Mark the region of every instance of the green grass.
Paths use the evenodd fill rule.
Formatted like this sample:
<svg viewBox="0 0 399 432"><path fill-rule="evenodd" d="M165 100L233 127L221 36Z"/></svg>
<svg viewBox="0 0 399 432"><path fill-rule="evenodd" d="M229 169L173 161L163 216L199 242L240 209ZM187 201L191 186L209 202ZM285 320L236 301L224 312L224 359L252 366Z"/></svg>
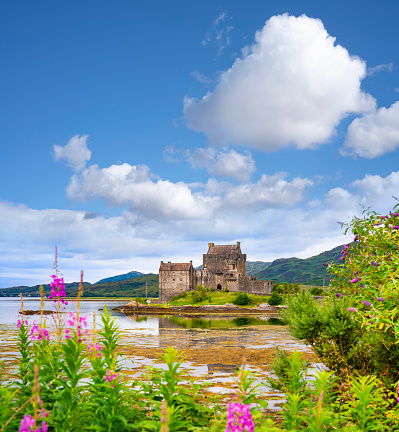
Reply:
<svg viewBox="0 0 399 432"><path fill-rule="evenodd" d="M227 292L229 293L215 291L206 293L206 298L202 301L196 303L193 299L193 294L196 291L188 292L186 298L181 298L168 303L173 306L194 305L222 305L226 303L233 303L236 293L234 292ZM270 296L261 296L250 294L248 294L251 300L249 307L258 305L261 303L267 303Z"/></svg>

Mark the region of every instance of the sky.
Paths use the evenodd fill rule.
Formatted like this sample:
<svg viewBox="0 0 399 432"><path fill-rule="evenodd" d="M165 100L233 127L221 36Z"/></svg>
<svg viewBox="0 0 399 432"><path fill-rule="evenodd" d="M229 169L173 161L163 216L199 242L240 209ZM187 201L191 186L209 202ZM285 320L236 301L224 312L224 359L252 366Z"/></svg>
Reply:
<svg viewBox="0 0 399 432"><path fill-rule="evenodd" d="M290 257L306 258L350 241L344 225L368 208L383 214L393 209L399 195L399 27L397 23L398 1L293 1L289 0L169 1L97 0L37 1L2 0L0 18L0 288L50 282L56 246L58 250L58 267L66 282L78 281L81 269L88 283L134 270L157 273L160 261L189 262L200 265L208 243L233 244L239 241L248 261L268 261Z"/></svg>

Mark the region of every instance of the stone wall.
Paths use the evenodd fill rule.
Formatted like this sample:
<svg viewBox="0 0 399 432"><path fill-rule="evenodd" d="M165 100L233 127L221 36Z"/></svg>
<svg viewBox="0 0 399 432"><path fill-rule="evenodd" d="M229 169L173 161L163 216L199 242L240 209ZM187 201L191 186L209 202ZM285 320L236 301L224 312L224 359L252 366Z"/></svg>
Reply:
<svg viewBox="0 0 399 432"><path fill-rule="evenodd" d="M170 270L160 270L159 275L159 298L161 303L168 302L173 297L181 293L181 292L188 291L194 288L194 271L192 267L188 270L173 269L173 263Z"/></svg>
<svg viewBox="0 0 399 432"><path fill-rule="evenodd" d="M238 277L238 291L244 292L252 294L262 295L271 294L273 290L273 285L272 281L266 280L259 280L254 276L248 276L244 277Z"/></svg>

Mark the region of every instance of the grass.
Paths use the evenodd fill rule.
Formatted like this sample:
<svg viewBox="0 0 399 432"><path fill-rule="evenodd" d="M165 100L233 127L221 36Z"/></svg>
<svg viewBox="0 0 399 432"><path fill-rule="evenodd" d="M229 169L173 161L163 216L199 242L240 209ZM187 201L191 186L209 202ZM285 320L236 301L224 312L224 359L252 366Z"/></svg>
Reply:
<svg viewBox="0 0 399 432"><path fill-rule="evenodd" d="M173 306L194 305L222 305L226 303L230 303L232 304L236 294L235 292L222 292L216 291L212 292L208 291L205 292L201 301L197 301L193 298L198 291L192 291L187 293L184 298L180 298L168 303ZM252 294L248 294L251 300L251 304L247 306L249 307L258 305L262 303L267 303L270 296L260 296Z"/></svg>

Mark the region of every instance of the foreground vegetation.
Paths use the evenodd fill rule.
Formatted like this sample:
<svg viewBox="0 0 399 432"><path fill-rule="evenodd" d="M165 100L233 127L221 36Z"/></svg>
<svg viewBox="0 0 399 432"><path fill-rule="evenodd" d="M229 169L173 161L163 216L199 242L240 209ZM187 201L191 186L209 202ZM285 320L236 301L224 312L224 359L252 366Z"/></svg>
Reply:
<svg viewBox="0 0 399 432"><path fill-rule="evenodd" d="M288 310L282 313L293 336L310 344L329 371L322 370L310 381L306 375L308 365L296 351L291 355L278 349L270 367L277 378L268 378L268 384L285 392L287 396L279 420L269 418L263 410L267 405L260 398L254 375L242 367L237 376L237 391L226 408L217 397L204 402L199 384L185 382L182 367L183 356L171 347L165 350L161 360L168 366L165 370L150 368L144 380L129 382L122 374L121 359L118 355L119 330L107 312L102 315L102 329L86 330L86 318L77 314L61 314L66 301L62 279L55 274L51 285L56 311L53 326L48 326L43 317L31 326L22 311L18 326L18 370L13 382L2 382L0 388L0 432L95 431L260 431L346 431L393 431L399 428L398 388L399 372L399 297L398 285L399 259L398 252L399 214L397 206L391 214L381 216L370 211L361 219L354 219L348 228L355 235L354 240L342 249L342 264L327 263L334 292L319 305L309 292L301 291L287 296ZM78 293L78 305L81 295L81 288Z"/></svg>

